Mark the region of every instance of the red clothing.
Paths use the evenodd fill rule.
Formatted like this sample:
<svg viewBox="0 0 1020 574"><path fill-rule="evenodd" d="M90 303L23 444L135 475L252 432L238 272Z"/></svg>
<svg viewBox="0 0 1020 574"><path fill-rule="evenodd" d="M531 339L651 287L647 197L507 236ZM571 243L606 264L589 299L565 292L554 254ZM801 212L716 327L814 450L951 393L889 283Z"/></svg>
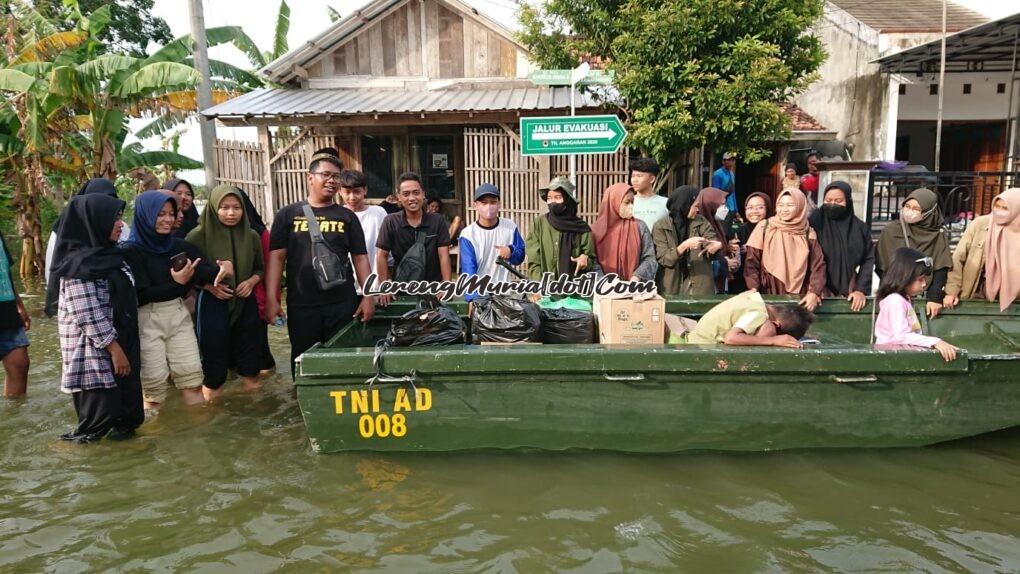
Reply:
<svg viewBox="0 0 1020 574"><path fill-rule="evenodd" d="M254 292L257 304L259 315L262 320L266 322L265 312L266 300L265 281L260 281L255 287ZM263 258L266 265L269 259L269 238L270 234L268 229L264 229L261 235L261 241ZM277 301L281 300L282 296L282 285L277 294Z"/></svg>
<svg viewBox="0 0 1020 574"><path fill-rule="evenodd" d="M801 182L800 189L816 204L818 203L819 179L817 174L808 173L801 177Z"/></svg>

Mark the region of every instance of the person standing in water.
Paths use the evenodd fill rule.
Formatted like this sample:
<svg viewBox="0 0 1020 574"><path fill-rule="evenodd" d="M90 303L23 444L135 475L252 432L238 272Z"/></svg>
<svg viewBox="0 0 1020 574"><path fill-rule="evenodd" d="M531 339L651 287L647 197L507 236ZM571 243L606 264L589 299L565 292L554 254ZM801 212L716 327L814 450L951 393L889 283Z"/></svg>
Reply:
<svg viewBox="0 0 1020 574"><path fill-rule="evenodd" d="M259 338L251 335L259 330L260 321L256 299L252 296L256 286L262 282L263 260L259 236L249 227L241 191L231 185L220 185L213 189L209 202L199 219L199 225L188 234L187 241L215 260L228 260L233 263L234 275L216 285L207 285L198 295L196 305L196 332L202 359L204 376L203 395L207 401L217 398L226 380L228 369L234 370L242 379L245 389L250 392L260 390L258 376L263 364L262 351Z"/></svg>
<svg viewBox="0 0 1020 574"><path fill-rule="evenodd" d="M53 277L59 282L58 325L62 358L61 391L71 395L78 419L76 429L60 436L64 441L91 442L105 438L128 438L144 421L142 391L139 377L140 359L137 307L132 275L124 259L124 251L116 246L123 226L121 216L126 202L103 194L77 196L70 201L58 226Z"/></svg>

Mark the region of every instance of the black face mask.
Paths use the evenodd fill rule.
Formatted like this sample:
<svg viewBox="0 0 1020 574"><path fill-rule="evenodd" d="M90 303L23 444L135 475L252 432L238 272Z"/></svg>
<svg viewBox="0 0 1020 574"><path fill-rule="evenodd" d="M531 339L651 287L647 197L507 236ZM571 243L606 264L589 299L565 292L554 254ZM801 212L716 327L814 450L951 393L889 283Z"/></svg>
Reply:
<svg viewBox="0 0 1020 574"><path fill-rule="evenodd" d="M549 203L548 206L549 212L556 216L560 216L566 213L567 207L567 203Z"/></svg>
<svg viewBox="0 0 1020 574"><path fill-rule="evenodd" d="M821 206L824 214L829 219L837 220L844 218L848 213L848 208L844 205L826 203Z"/></svg>

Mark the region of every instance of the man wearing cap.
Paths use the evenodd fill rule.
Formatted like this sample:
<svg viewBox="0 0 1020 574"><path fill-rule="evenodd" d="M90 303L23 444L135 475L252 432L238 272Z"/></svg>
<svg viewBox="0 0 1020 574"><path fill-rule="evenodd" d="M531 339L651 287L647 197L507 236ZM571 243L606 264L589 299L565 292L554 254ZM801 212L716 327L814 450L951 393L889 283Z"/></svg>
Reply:
<svg viewBox="0 0 1020 574"><path fill-rule="evenodd" d="M541 188L541 199L547 203L548 213L536 217L526 241L526 253L528 260L528 278L539 280L544 272L573 276L596 270L597 258L594 243L589 225L578 217L578 205L573 184L565 177L557 177Z"/></svg>
<svg viewBox="0 0 1020 574"><path fill-rule="evenodd" d="M726 202L729 213L736 213L738 209L738 205L735 186L735 174L736 156L735 152L725 152L722 157L722 166L713 173L711 186L726 192L727 193Z"/></svg>
<svg viewBox="0 0 1020 574"><path fill-rule="evenodd" d="M511 280L509 272L503 267L496 265L497 257L504 259L512 265L518 265L525 260L525 243L515 223L508 219L499 217L500 199L499 189L491 183L484 183L474 191L474 204L477 214L477 220L462 231L459 239L460 255L460 273L468 275L489 276L493 282L507 282ZM476 294L469 294L464 297L468 302L475 298Z"/></svg>

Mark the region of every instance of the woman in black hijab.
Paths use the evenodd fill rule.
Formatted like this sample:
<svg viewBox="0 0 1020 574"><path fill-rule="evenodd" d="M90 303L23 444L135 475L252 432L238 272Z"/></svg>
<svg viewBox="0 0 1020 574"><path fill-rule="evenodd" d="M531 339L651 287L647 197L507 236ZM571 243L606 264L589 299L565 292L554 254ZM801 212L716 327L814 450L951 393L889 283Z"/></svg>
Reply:
<svg viewBox="0 0 1020 574"><path fill-rule="evenodd" d="M702 238L698 237L689 238L690 217L689 213L699 192L695 186L685 185L677 188L670 195L667 201L668 216L658 220L651 229L659 270L656 282L660 294L668 296L680 294L683 282L689 275L687 251L698 246Z"/></svg>
<svg viewBox="0 0 1020 574"><path fill-rule="evenodd" d="M65 441L90 442L106 437L127 439L144 420L141 387L139 378L140 356L135 289L123 252L116 244L124 223L120 220L125 202L102 194L87 194L72 198L58 224L52 279L59 282L58 326L63 364L61 390L72 395L78 421L77 429L61 436Z"/></svg>
<svg viewBox="0 0 1020 574"><path fill-rule="evenodd" d="M59 280L51 276L53 265L57 235L56 231L61 223L62 214L55 223L48 242L45 258L45 265L47 290L44 305L44 313L51 318L56 316L59 291ZM79 188L74 197L93 194L104 195L116 199L118 195L114 185L110 180L103 178L94 178L87 181Z"/></svg>
<svg viewBox="0 0 1020 574"><path fill-rule="evenodd" d="M179 203L182 214L182 218L180 227L174 229L172 236L179 239L185 239L188 233L197 227L199 222L199 213L194 203L195 195L193 188L190 183L185 180L174 178L164 183L161 189L172 192L179 196Z"/></svg>
<svg viewBox="0 0 1020 574"><path fill-rule="evenodd" d="M826 296L843 297L849 301L853 311L860 311L866 304L866 296L870 294L875 260L875 251L868 225L854 215L851 185L843 181L834 181L827 186L822 196L822 205L809 216L809 223L815 230L826 261Z"/></svg>

